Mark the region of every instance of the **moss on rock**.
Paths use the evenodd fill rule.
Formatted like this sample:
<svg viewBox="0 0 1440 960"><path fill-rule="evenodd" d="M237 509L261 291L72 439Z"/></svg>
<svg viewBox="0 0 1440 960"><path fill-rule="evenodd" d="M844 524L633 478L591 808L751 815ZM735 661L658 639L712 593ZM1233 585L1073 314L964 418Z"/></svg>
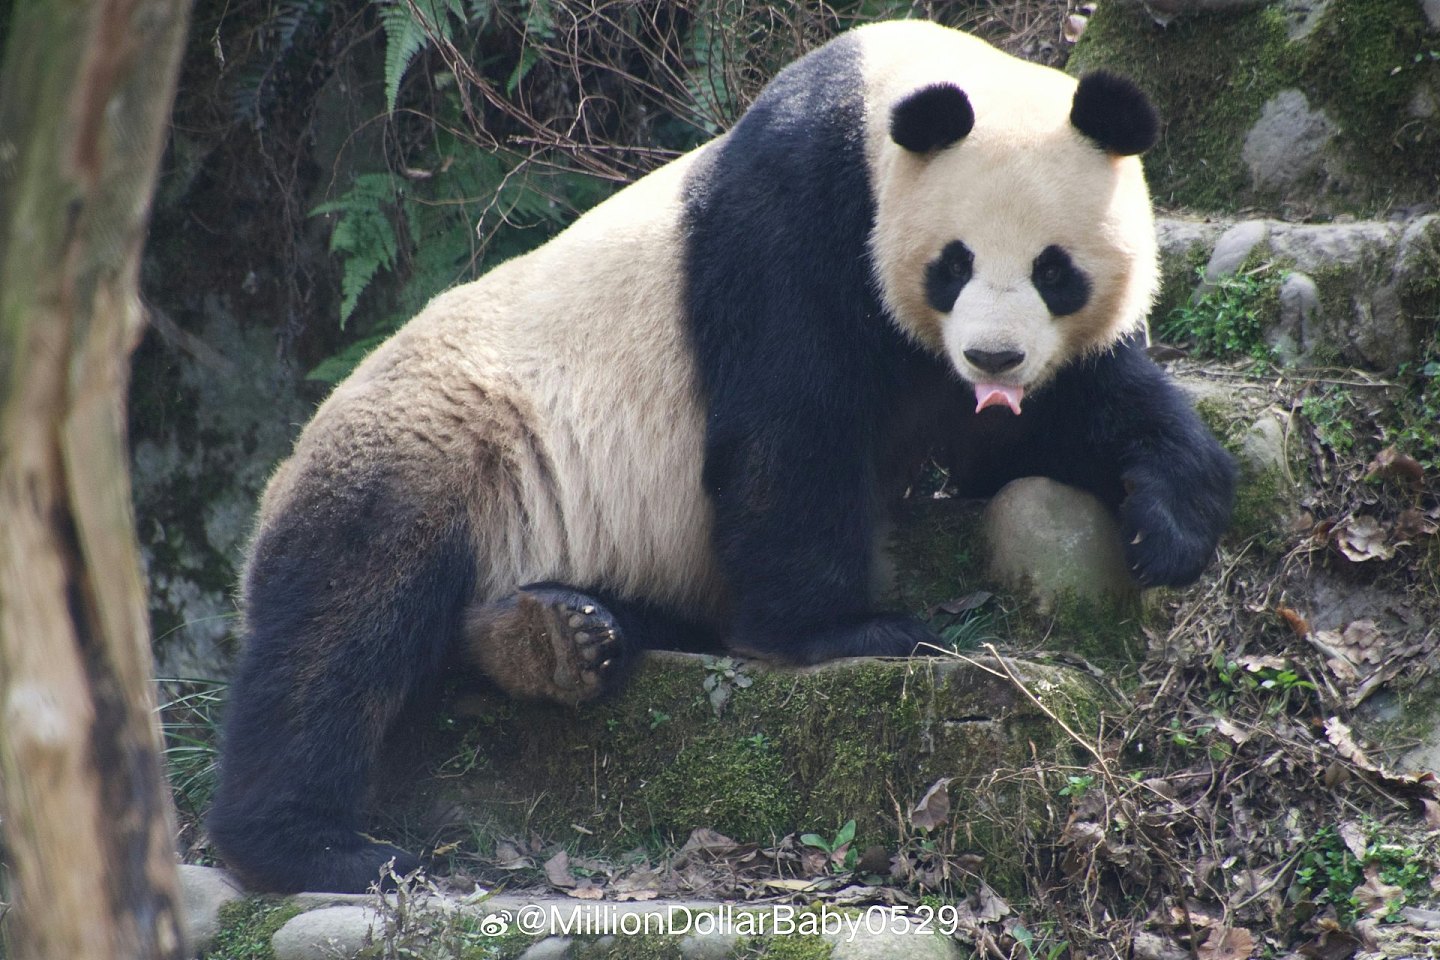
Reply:
<svg viewBox="0 0 1440 960"><path fill-rule="evenodd" d="M577 824L602 848L621 851L643 842L679 843L696 827L716 828L738 840L766 842L800 830L832 835L847 819L857 821L857 843L882 843L897 840L896 805L908 808L940 777L952 777L952 808L958 823L968 823L974 849L1011 860L1013 837L1025 827L1025 804L1038 798L1016 778L996 774L1026 768L1038 757L1072 762L1076 748L1052 714L1077 731L1094 730L1101 694L1086 675L1061 667L1015 661L968 663L956 660L848 661L795 671L746 665L718 717L704 684L716 671L715 659L685 654L649 654L622 695L575 712L542 704L512 704L487 695L471 699L465 716L429 733L424 765L386 805L409 811L408 822L421 822L425 811L443 806L483 834L573 836Z"/></svg>
<svg viewBox="0 0 1440 960"><path fill-rule="evenodd" d="M273 960L274 954L271 944L274 934L291 919L303 912L302 907L288 899L269 897L249 897L229 903L220 908L220 929L211 947L200 955L200 960Z"/></svg>
<svg viewBox="0 0 1440 960"><path fill-rule="evenodd" d="M1069 61L1073 73L1102 68L1119 71L1136 79L1153 97L1165 122L1163 138L1144 160L1153 188L1161 203L1220 212L1258 204L1309 213L1375 212L1400 205L1430 202L1440 188L1440 111L1416 107L1417 102L1435 103L1440 96L1440 34L1429 26L1415 0L1329 0L1308 31L1292 31L1285 3L1186 17L1160 28L1141 4L1101 4ZM1282 186L1255 184L1241 153L1266 104L1286 90L1298 91L1334 130L1315 170Z"/></svg>
<svg viewBox="0 0 1440 960"><path fill-rule="evenodd" d="M1266 7L1233 14L1197 16L1159 29L1141 4L1100 4L1069 61L1072 73L1104 68L1127 74L1141 84L1154 100L1166 127L1160 143L1146 155L1145 162L1152 189L1161 203L1211 210L1234 209L1250 183L1241 155L1245 134L1258 118L1263 104L1283 87L1286 32L1280 11Z"/></svg>

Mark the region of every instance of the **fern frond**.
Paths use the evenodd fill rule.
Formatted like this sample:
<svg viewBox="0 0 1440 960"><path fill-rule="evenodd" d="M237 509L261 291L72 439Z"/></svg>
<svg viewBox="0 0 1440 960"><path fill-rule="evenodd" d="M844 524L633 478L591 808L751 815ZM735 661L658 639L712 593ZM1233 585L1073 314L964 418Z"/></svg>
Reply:
<svg viewBox="0 0 1440 960"><path fill-rule="evenodd" d="M347 192L334 200L315 206L310 215L339 214L330 237L330 250L340 256L342 263L340 321L342 328L353 313L361 296L379 271L393 269L398 255L398 239L389 212L397 200L395 181L389 173L358 175Z"/></svg>
<svg viewBox="0 0 1440 960"><path fill-rule="evenodd" d="M447 41L453 38L455 20L465 21L465 13L462 0L412 0L385 0L374 0L381 7L380 18L386 38L385 69L385 91L388 112L394 113L401 82L414 59L429 45L433 36Z"/></svg>

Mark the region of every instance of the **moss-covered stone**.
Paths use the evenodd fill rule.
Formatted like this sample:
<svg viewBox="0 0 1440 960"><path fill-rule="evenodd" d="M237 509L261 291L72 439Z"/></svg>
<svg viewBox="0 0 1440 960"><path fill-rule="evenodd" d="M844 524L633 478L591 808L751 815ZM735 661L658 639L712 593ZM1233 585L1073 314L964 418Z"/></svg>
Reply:
<svg viewBox="0 0 1440 960"><path fill-rule="evenodd" d="M986 574L981 527L982 501L918 500L907 503L898 516L892 551L897 577L898 605L922 618L929 618L939 634L961 652L975 650L984 642L1026 650L1041 649L1080 654L1099 663L1132 663L1143 649L1143 630L1148 607L1134 602L1132 597L1078 597L1061 589L1042 612L1033 597L1006 590ZM945 615L941 605L975 595L990 595L977 609L958 616Z"/></svg>
<svg viewBox="0 0 1440 960"><path fill-rule="evenodd" d="M758 960L831 960L835 947L820 935L790 935L788 936L760 937L750 938L737 945L734 955L738 958L754 958Z"/></svg>
<svg viewBox="0 0 1440 960"><path fill-rule="evenodd" d="M250 897L227 904L220 909L220 929L212 946L200 955L200 960L273 960L274 955L271 944L274 934L287 922L302 912L302 908L291 900L271 897Z"/></svg>
<svg viewBox="0 0 1440 960"><path fill-rule="evenodd" d="M700 826L718 829L738 840L768 842L792 832L809 831L830 835L850 818L857 822L857 844L897 840L896 805L908 808L940 777L950 777L954 817L966 825L975 850L1013 862L1011 841L1025 826L1027 803L1037 798L1020 778L996 774L1025 768L1037 758L1073 762L1076 747L1052 715L1082 734L1096 727L1100 694L1086 675L1065 668L1028 662L983 660L850 661L798 670L745 666L719 717L704 687L716 661L696 655L652 653L640 666L624 692L612 700L576 711L480 696L469 701L466 713L425 737L425 764L385 806L409 812L406 821L419 824L426 811L445 806L475 830L466 840L483 844L496 834L574 838L576 825L590 835L584 842L614 851L652 842L676 844Z"/></svg>
<svg viewBox="0 0 1440 960"><path fill-rule="evenodd" d="M1259 205L1305 213L1372 212L1432 200L1440 186L1440 112L1425 106L1440 97L1440 34L1428 25L1416 0L1329 0L1308 31L1292 31L1286 4L1276 2L1248 9L1184 17L1161 29L1141 4L1101 4L1069 62L1073 73L1105 67L1131 75L1152 95L1166 123L1162 140L1145 160L1153 189L1161 203L1219 211ZM1326 128L1334 127L1316 169L1281 185L1256 183L1242 155L1246 139L1269 104L1283 91L1298 91Z"/></svg>
<svg viewBox="0 0 1440 960"><path fill-rule="evenodd" d="M1166 126L1160 143L1146 155L1145 162L1153 192L1161 203L1211 210L1232 210L1247 193L1250 181L1240 154L1246 134L1266 101L1283 87L1282 63L1286 39L1284 19L1275 8L1250 9L1236 14L1210 15L1183 20L1161 30L1140 4L1109 3L1098 7L1069 62L1073 73L1105 68L1136 78L1154 100Z"/></svg>

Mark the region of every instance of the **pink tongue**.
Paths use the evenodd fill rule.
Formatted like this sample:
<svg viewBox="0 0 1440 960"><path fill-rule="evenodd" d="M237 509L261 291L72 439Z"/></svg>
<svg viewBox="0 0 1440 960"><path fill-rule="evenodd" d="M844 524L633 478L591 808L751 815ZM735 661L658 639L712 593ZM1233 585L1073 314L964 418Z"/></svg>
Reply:
<svg viewBox="0 0 1440 960"><path fill-rule="evenodd" d="M974 387L977 401L976 413L990 406L1005 405L1016 415L1021 415L1021 401L1024 391L1024 387L999 384L983 383L976 383Z"/></svg>

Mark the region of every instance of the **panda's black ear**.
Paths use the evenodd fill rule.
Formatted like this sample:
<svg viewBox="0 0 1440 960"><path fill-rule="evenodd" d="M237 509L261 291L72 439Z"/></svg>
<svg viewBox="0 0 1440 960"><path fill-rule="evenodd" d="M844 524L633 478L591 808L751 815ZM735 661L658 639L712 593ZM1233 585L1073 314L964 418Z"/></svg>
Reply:
<svg viewBox="0 0 1440 960"><path fill-rule="evenodd" d="M1141 154L1155 144L1159 131L1159 117L1142 90L1128 79L1108 72L1099 71L1085 74L1080 80L1073 99L1070 119L1076 129L1111 154L1125 156Z"/></svg>
<svg viewBox="0 0 1440 960"><path fill-rule="evenodd" d="M925 153L949 146L963 138L971 131L974 123L974 113L967 96L959 87L949 83L937 83L911 92L893 108L890 120L890 134L893 141L910 152Z"/></svg>

